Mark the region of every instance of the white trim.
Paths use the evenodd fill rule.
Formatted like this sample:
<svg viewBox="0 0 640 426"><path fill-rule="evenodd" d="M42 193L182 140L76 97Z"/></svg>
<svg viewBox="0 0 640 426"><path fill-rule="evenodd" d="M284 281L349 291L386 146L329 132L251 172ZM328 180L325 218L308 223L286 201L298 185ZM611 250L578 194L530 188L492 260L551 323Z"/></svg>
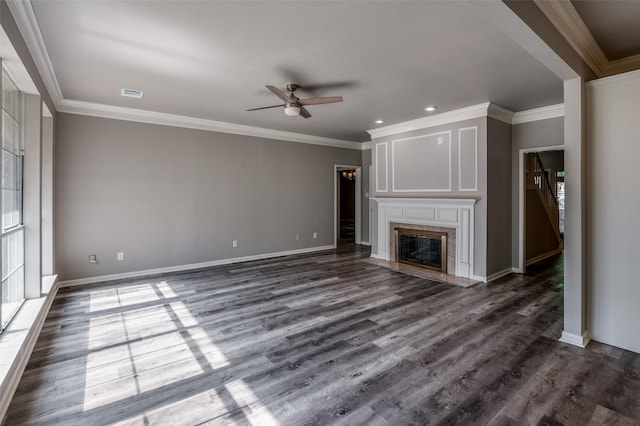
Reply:
<svg viewBox="0 0 640 426"><path fill-rule="evenodd" d="M512 123L513 125L525 123L559 117L564 117L564 104L557 104L524 111L516 112L513 116Z"/></svg>
<svg viewBox="0 0 640 426"><path fill-rule="evenodd" d="M262 254L234 258L222 259L213 261L167 267L135 271L124 273L105 275L57 282L60 288L123 279L135 278L144 276L192 270L237 263L283 256L307 253L326 250L335 249L335 245L328 245L326 246L314 247Z"/></svg>
<svg viewBox="0 0 640 426"><path fill-rule="evenodd" d="M640 76L640 70L636 70L621 74L590 81L585 83L585 87L592 90L601 88L609 85L627 80L637 80Z"/></svg>
<svg viewBox="0 0 640 426"><path fill-rule="evenodd" d="M31 324L20 324L19 327L28 327L26 335L17 350L11 363L7 368L6 375L0 379L0 419L4 417L21 379L39 336L54 299L58 290L58 285L54 283L49 293L45 296L39 299L35 299L27 300L13 319L14 323L21 320L20 315L27 315L24 321ZM11 331L11 323L4 332L4 336L0 336L0 339L5 336L8 338ZM41 302L41 307L29 306L29 304L36 305ZM29 309L31 308L38 311L33 314ZM3 351L3 358L7 353L9 351ZM17 342L11 342L13 348ZM20 337L14 340L20 340Z"/></svg>
<svg viewBox="0 0 640 426"><path fill-rule="evenodd" d="M361 243L359 244L367 246L371 246L371 243L368 241L361 241Z"/></svg>
<svg viewBox="0 0 640 426"><path fill-rule="evenodd" d="M489 102L487 109L487 117L495 119L503 122L508 124L512 124L512 119L514 114L515 113L507 109L498 105Z"/></svg>
<svg viewBox="0 0 640 426"><path fill-rule="evenodd" d="M525 169L524 158L525 153L536 152L561 150L565 150L565 145L555 145L553 146L520 149L519 152L518 163L519 167L518 174L518 195L519 199L518 224L518 264L517 269L519 273L524 273L526 269L525 248L525 214L524 203L525 201L524 180Z"/></svg>
<svg viewBox="0 0 640 426"><path fill-rule="evenodd" d="M122 120L145 123L234 134L272 139L318 145L361 150L362 144L358 142L327 138L296 133L262 128L191 117L165 113L86 102L82 101L63 100L58 107L59 112Z"/></svg>
<svg viewBox="0 0 640 426"><path fill-rule="evenodd" d="M362 144L362 148L360 148L364 151L367 150L371 150L373 146L372 140L367 142L363 142Z"/></svg>
<svg viewBox="0 0 640 426"><path fill-rule="evenodd" d="M359 142L342 140L241 125L197 118L114 106L74 100L65 99L62 92L42 36L31 2L18 0L7 0L8 6L48 91L51 96L57 111L75 114L114 119L220 132L311 144L353 149L363 150L363 144Z"/></svg>
<svg viewBox="0 0 640 426"><path fill-rule="evenodd" d="M56 106L63 100L63 95L57 79L49 56L34 12L30 1L16 0L7 0L7 4L11 13L33 59L45 85Z"/></svg>
<svg viewBox="0 0 640 426"><path fill-rule="evenodd" d="M640 55L635 55L611 61L610 62L571 2L562 0L534 0L535 3L576 52L599 78L638 69L640 65Z"/></svg>
<svg viewBox="0 0 640 426"><path fill-rule="evenodd" d="M564 331L563 331L559 341L573 345L583 348L587 346L590 341L587 331L583 332L581 336Z"/></svg>
<svg viewBox="0 0 640 426"><path fill-rule="evenodd" d="M512 112L489 102L437 114L428 117L424 117L375 129L367 130L373 139L436 126L477 118L486 117L491 117L504 122L511 124Z"/></svg>
<svg viewBox="0 0 640 426"><path fill-rule="evenodd" d="M478 176L478 127L476 126L470 127L460 128L458 132L458 169L459 173L458 190L461 192L477 192ZM471 130L471 129L475 130L474 147L475 145L475 171L474 188L463 188L461 183L462 179L462 159L461 134L463 130Z"/></svg>
<svg viewBox="0 0 640 426"><path fill-rule="evenodd" d="M452 166L451 162L452 152L452 132L450 131L445 131L405 138L393 140L392 143L392 162L391 160L392 168L392 192L401 193L428 192L452 192ZM396 143L399 142L403 142L416 139L426 138L439 135L448 135L448 188L432 189L396 189L396 169L405 169L402 167L396 167L395 161Z"/></svg>
<svg viewBox="0 0 640 426"><path fill-rule="evenodd" d="M603 77L606 73L609 62L602 50L574 7L569 1L547 0L534 0L534 2L543 13L578 54L598 77Z"/></svg>
<svg viewBox="0 0 640 426"><path fill-rule="evenodd" d="M390 245L390 222L451 228L456 229L456 257L454 275L470 279L473 275L474 263L474 210L477 198L375 198L377 213L377 221L375 225L377 231L376 240L376 251L371 253L371 257L387 260L391 260Z"/></svg>
<svg viewBox="0 0 640 426"><path fill-rule="evenodd" d="M384 142L375 144L376 150L376 154L375 158L376 170L375 183L376 193L386 193L389 191L388 184L388 179L389 175L388 170L389 166L388 151L388 142ZM384 145L385 155L385 186L384 190L378 187L378 181L379 183L378 174L380 169L379 164L378 146Z"/></svg>
<svg viewBox="0 0 640 426"><path fill-rule="evenodd" d="M510 267L509 267L490 275L486 277L484 276L474 275L472 279L476 281L480 281L486 283L493 281L510 274L516 272L516 268Z"/></svg>

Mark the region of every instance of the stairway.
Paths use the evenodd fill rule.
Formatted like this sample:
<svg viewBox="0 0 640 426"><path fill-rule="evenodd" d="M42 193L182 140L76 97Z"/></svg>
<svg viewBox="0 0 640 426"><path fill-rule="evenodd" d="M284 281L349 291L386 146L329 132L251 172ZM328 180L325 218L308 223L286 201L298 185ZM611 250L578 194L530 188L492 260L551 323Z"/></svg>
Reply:
<svg viewBox="0 0 640 426"><path fill-rule="evenodd" d="M558 253L562 250L562 237L559 227L559 206L555 192L548 179L539 155L535 153L530 153L525 156L526 172L525 176L526 198L526 264L530 265Z"/></svg>

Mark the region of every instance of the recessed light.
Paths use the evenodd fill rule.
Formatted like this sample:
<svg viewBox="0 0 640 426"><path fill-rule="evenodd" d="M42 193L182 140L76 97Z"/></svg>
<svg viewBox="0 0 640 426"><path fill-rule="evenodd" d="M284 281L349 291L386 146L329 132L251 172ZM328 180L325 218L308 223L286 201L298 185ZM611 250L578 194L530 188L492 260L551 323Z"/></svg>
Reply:
<svg viewBox="0 0 640 426"><path fill-rule="evenodd" d="M429 106L425 108L425 111L429 112L433 112L438 109L437 108L436 106Z"/></svg>
<svg viewBox="0 0 640 426"><path fill-rule="evenodd" d="M376 120L375 123L377 124L381 124L385 122L382 120Z"/></svg>
<svg viewBox="0 0 640 426"><path fill-rule="evenodd" d="M128 97L140 99L143 97L143 92L139 90L131 89L127 89L123 88L122 90L121 88L121 96L126 97Z"/></svg>

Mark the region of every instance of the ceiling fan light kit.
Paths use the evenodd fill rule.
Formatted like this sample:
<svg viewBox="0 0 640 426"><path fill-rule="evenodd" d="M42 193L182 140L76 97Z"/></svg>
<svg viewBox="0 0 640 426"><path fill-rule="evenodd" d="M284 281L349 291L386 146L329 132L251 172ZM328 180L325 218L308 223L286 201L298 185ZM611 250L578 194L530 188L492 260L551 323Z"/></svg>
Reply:
<svg viewBox="0 0 640 426"><path fill-rule="evenodd" d="M274 108L280 107L284 107L285 116L301 116L308 119L311 115L308 110L303 106L308 105L316 105L328 103L342 102L343 100L342 96L326 97L319 97L303 99L300 99L294 95L295 90L301 86L291 83L285 87L290 94L286 94L274 86L266 85L268 89L282 100L285 104L250 109L246 111L251 111Z"/></svg>
<svg viewBox="0 0 640 426"><path fill-rule="evenodd" d="M300 107L294 104L285 104L285 106L284 111L287 116L296 116L300 115Z"/></svg>

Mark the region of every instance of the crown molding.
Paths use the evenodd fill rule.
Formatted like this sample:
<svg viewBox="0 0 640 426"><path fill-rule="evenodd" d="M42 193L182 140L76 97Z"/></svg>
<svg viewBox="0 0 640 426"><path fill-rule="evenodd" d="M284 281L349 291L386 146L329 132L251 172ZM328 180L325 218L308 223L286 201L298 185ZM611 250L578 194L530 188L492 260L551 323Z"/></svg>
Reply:
<svg viewBox="0 0 640 426"><path fill-rule="evenodd" d="M191 117L165 113L79 101L65 99L60 102L57 111L67 113L152 124L234 134L255 137L326 146L351 149L362 150L362 143L289 132L242 125Z"/></svg>
<svg viewBox="0 0 640 426"><path fill-rule="evenodd" d="M16 0L7 0L7 4L11 13L22 36L33 59L43 81L56 107L63 99L62 92L57 79L38 25L37 20L30 1Z"/></svg>
<svg viewBox="0 0 640 426"><path fill-rule="evenodd" d="M7 0L7 4L45 85L55 105L57 111L77 114L139 122L220 132L326 146L362 150L362 144L358 142L327 138L295 133L215 121L171 114L161 113L65 99L59 84L30 1L18 0Z"/></svg>
<svg viewBox="0 0 640 426"><path fill-rule="evenodd" d="M610 76L640 69L640 53L629 57L623 58L609 62L606 71L606 75Z"/></svg>
<svg viewBox="0 0 640 426"><path fill-rule="evenodd" d="M489 102L487 108L487 117L493 118L508 124L512 124L512 120L514 112L495 104Z"/></svg>
<svg viewBox="0 0 640 426"><path fill-rule="evenodd" d="M569 0L534 0L534 2L543 13L560 33L591 69L599 78L605 76L609 62L605 55L584 22Z"/></svg>
<svg viewBox="0 0 640 426"><path fill-rule="evenodd" d="M595 74L600 78L640 69L640 54L612 61L609 61L590 31L569 0L533 0L537 6Z"/></svg>
<svg viewBox="0 0 640 426"><path fill-rule="evenodd" d="M607 86L613 83L619 82L627 80L636 80L640 79L640 70L636 70L634 71L615 75L595 80L590 81L585 84L586 90L596 90Z"/></svg>
<svg viewBox="0 0 640 426"><path fill-rule="evenodd" d="M371 135L372 139L384 137L410 131L422 129L482 117L490 117L504 122L510 124L514 113L500 106L488 102L479 105L471 106L426 117L422 117L417 119L369 130L366 131Z"/></svg>
<svg viewBox="0 0 640 426"><path fill-rule="evenodd" d="M519 124L536 121L559 117L564 117L564 104L558 104L556 105L547 106L529 110L517 112L513 115L512 124Z"/></svg>

